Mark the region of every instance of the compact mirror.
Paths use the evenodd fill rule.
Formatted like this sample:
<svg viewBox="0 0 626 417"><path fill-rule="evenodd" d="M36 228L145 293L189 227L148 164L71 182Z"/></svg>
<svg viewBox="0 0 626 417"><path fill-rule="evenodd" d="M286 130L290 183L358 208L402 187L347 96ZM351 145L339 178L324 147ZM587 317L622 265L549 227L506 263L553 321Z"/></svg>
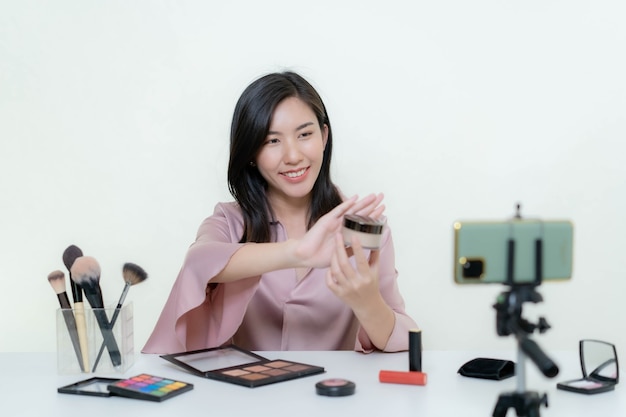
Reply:
<svg viewBox="0 0 626 417"><path fill-rule="evenodd" d="M582 379L563 382L557 384L557 388L564 390L580 393L589 394L594 394L613 390L619 381L619 371L617 353L614 345L606 342L595 340L581 340L579 343L579 349L580 361L583 375Z"/></svg>

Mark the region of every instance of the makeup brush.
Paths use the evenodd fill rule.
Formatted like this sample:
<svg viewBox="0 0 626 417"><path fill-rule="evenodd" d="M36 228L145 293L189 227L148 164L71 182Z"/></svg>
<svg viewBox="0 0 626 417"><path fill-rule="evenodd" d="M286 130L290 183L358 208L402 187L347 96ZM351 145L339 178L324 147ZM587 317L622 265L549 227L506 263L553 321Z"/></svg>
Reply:
<svg viewBox="0 0 626 417"><path fill-rule="evenodd" d="M99 283L101 270L99 264L93 257L85 256L77 257L71 268L72 279L80 286L92 308L102 334L104 342L108 349L112 364L116 367L121 365L121 355L117 344L109 323L104 307L102 293Z"/></svg>
<svg viewBox="0 0 626 417"><path fill-rule="evenodd" d="M65 322L68 330L73 347L77 356L81 371L85 372L86 371L84 367L78 334L76 322L66 291L65 276L63 272L58 270L55 270L48 275L48 281L57 295Z"/></svg>
<svg viewBox="0 0 626 417"><path fill-rule="evenodd" d="M62 258L64 263L69 273L71 288L74 304L74 310L75 320L77 327L78 335L82 357L82 367L86 372L89 368L88 342L82 290L72 278L71 268L76 258L83 256L81 249L74 245L70 245L64 250Z"/></svg>
<svg viewBox="0 0 626 417"><path fill-rule="evenodd" d="M113 329L127 294L131 286L138 284L146 280L148 276L146 272L138 265L131 263L125 263L123 267L123 278L125 282L125 285L117 305L114 313L110 322L110 328ZM95 372L105 346L104 342L103 342L93 366L92 372Z"/></svg>

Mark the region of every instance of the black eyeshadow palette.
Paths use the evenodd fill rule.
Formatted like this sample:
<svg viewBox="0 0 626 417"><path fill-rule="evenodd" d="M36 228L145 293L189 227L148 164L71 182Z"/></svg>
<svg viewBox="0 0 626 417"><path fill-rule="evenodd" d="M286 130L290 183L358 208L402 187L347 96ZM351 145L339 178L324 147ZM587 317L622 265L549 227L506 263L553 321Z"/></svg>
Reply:
<svg viewBox="0 0 626 417"><path fill-rule="evenodd" d="M113 383L119 381L119 379L94 377L71 384L57 389L57 392L61 393L82 395L103 397L107 397L111 396L108 386Z"/></svg>
<svg viewBox="0 0 626 417"><path fill-rule="evenodd" d="M325 372L325 368L317 366L285 360L271 360L233 345L166 355L161 355L162 358L199 376L252 388L318 374Z"/></svg>
<svg viewBox="0 0 626 417"><path fill-rule="evenodd" d="M145 374L141 374L134 377L125 379L116 379L95 377L56 389L59 393L83 395L103 397L109 397L115 395L130 398L160 402L193 389L193 385L188 383L171 379L158 377L153 375Z"/></svg>

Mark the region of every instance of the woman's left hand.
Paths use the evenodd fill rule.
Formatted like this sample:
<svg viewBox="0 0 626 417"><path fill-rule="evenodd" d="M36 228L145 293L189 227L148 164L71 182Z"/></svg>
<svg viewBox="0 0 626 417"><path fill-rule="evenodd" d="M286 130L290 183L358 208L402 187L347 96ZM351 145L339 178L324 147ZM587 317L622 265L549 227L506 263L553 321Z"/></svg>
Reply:
<svg viewBox="0 0 626 417"><path fill-rule="evenodd" d="M335 237L336 241L336 248L331 259L331 264L326 277L327 285L331 291L353 309L354 313L363 312L369 307L375 306L380 302L381 298L378 281L378 271L379 251L375 250L371 251L369 261L357 237L352 237L350 252L354 255L357 267L353 267L349 260L349 254L345 247L342 236L338 233Z"/></svg>

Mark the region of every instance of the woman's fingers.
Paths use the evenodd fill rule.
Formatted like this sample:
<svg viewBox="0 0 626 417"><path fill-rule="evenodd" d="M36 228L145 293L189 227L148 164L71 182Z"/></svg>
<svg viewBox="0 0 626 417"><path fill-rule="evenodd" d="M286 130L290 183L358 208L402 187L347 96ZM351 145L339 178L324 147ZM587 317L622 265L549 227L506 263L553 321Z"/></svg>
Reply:
<svg viewBox="0 0 626 417"><path fill-rule="evenodd" d="M381 204L384 198L384 194L380 193L378 194L372 194L366 197L358 202L352 207L351 212L358 215L375 218L376 219L380 217L384 211L385 206Z"/></svg>

